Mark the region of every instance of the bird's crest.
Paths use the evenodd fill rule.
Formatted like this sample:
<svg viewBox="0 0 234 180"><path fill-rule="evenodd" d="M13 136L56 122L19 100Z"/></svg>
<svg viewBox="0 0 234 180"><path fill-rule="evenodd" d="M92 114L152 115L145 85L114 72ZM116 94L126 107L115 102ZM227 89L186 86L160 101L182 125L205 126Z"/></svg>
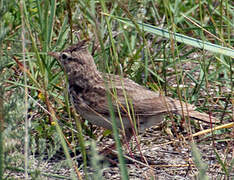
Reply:
<svg viewBox="0 0 234 180"><path fill-rule="evenodd" d="M87 48L87 40L83 40L79 42L78 43L73 45L69 47L65 50L62 52L68 52L72 53L74 51L78 51L83 50Z"/></svg>

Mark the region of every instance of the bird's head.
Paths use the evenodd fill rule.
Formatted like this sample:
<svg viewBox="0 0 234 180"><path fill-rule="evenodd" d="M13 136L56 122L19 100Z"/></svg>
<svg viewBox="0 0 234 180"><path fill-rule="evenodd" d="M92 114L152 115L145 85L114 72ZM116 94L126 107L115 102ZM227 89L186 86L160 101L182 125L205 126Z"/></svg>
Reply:
<svg viewBox="0 0 234 180"><path fill-rule="evenodd" d="M51 56L52 56L58 60L68 75L69 76L71 75L77 77L79 76L80 77L88 75L88 73L93 73L98 72L95 64L93 58L89 52L87 48L86 41L84 40L68 48L61 52L51 52L47 53Z"/></svg>

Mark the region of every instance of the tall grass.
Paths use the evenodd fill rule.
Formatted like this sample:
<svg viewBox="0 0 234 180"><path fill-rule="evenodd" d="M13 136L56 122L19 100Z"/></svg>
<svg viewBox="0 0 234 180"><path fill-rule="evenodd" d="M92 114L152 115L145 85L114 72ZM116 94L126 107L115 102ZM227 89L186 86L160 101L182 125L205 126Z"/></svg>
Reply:
<svg viewBox="0 0 234 180"><path fill-rule="evenodd" d="M83 134L96 138L91 132L85 120L84 124L73 111L69 101L65 76L56 60L46 55L48 51L60 51L71 44L77 42L75 34L81 39L90 39L89 48L100 71L121 75L129 78L155 91L161 91L166 95L198 105L198 110L204 111L220 119L223 125L233 119L232 99L233 95L233 58L224 54L218 54L202 49L192 47L189 43L178 42L170 35L166 38L148 31L142 24L157 26L166 31L188 36L223 47L233 50L233 8L230 1L160 1L111 1L74 1L38 0L25 1L20 12L18 1L10 0L0 2L0 45L1 63L0 61L1 84L4 88L3 108L6 113L1 120L1 128L4 122L3 140L9 138L9 142L17 140L15 145L0 144L0 149L7 153L18 152L18 164L14 164L13 157L7 156L4 163L0 160L0 176L5 172L5 178L9 172L4 171L4 166L13 173L18 166L20 171L24 171L24 160L21 155L23 138L21 136L25 130L22 121L24 116L21 112L24 88L28 89L28 101L25 105L28 112L26 117L32 121L27 129L29 133L29 146L26 151L36 156L41 140L45 140L44 154L48 154L48 163L61 146L66 158L66 167L72 169L76 174L69 174L70 178L88 179L88 163L86 150L89 144L84 139ZM122 145L119 143L117 129L114 128L115 138L119 152L119 160L121 164L122 178L128 179L127 168L122 155ZM215 145L222 141L229 145L226 139L231 139L231 130L217 130L221 135L213 138L213 148L219 160ZM229 162L218 161L227 179L230 174ZM21 44L23 40L20 36L23 26L25 22L25 66L23 63L24 49ZM29 157L28 172L30 177L40 167L40 163L34 167L30 166L32 159ZM83 159L81 163L69 157L79 151L83 153ZM131 26L105 15L105 13L115 17L128 19ZM187 131L193 133L195 129L190 125L186 125ZM197 163L201 162L198 152L196 153ZM54 167L55 173L60 168L61 164ZM22 73L26 73L25 83ZM42 172L37 176L42 176L47 172ZM115 114L111 113L113 120ZM223 154L227 156L229 151ZM76 123L74 127L74 118Z"/></svg>

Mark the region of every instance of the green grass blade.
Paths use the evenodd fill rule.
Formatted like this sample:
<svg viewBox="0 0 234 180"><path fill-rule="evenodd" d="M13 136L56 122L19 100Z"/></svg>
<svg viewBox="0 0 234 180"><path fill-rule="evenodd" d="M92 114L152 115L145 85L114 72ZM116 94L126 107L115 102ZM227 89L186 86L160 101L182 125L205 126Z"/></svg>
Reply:
<svg viewBox="0 0 234 180"><path fill-rule="evenodd" d="M58 38L55 45L53 46L51 51L54 51L54 49L60 50L60 49L64 44L66 41L65 39L67 35L68 31L68 25L67 27L68 21L68 16L66 16L63 23L61 28L59 32Z"/></svg>
<svg viewBox="0 0 234 180"><path fill-rule="evenodd" d="M207 168L208 167L203 161L202 163L202 158L201 154L198 149L196 145L195 144L191 144L192 149L191 147L192 152L193 160L199 172L198 177L198 179L208 180L209 179L207 175L206 176Z"/></svg>
<svg viewBox="0 0 234 180"><path fill-rule="evenodd" d="M47 31L47 47L50 46L52 37L53 29L54 19L56 8L56 0L52 0L51 3L50 14L51 12L50 16L47 28L48 28Z"/></svg>
<svg viewBox="0 0 234 180"><path fill-rule="evenodd" d="M119 137L118 129L117 127L117 123L115 117L114 111L112 103L111 95L108 91L107 96L108 100L108 104L110 115L112 120L112 124L114 137L116 143L118 154L119 164L121 173L121 177L123 180L127 180L129 179L126 165L123 155L123 152L121 144Z"/></svg>
<svg viewBox="0 0 234 180"><path fill-rule="evenodd" d="M3 96L3 90L1 86L0 88L0 95L1 93L0 100L0 128L1 132L0 133L0 179L3 179L4 165L4 159L3 154L4 156L3 145L4 147L3 140L3 136L4 124L3 113L4 115L3 108L3 99L2 94Z"/></svg>
<svg viewBox="0 0 234 180"><path fill-rule="evenodd" d="M165 29L151 25L149 24L136 22L142 30L158 35L169 39L172 38L177 41L189 45L199 48L207 50L212 52L221 54L232 57L234 58L234 50L229 48L220 46L209 42L197 39L187 36L178 33L174 33ZM132 22L128 19L110 15L109 14L105 14L105 15L110 16L115 19L121 22L129 25L135 27L134 23Z"/></svg>
<svg viewBox="0 0 234 180"><path fill-rule="evenodd" d="M219 154L218 153L215 149L213 149L218 161L220 164L222 168L224 173L228 176L229 175L228 172L226 164L223 162Z"/></svg>

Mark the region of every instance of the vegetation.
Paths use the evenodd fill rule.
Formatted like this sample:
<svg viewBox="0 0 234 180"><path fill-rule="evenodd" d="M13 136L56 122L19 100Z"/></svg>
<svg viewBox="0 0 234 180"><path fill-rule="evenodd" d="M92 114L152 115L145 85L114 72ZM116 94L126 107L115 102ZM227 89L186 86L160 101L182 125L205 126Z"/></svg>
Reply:
<svg viewBox="0 0 234 180"><path fill-rule="evenodd" d="M0 4L0 52L1 56L0 65L0 130L0 179L4 179L22 177L36 179L44 178L65 179L86 179L90 177L100 179L102 171L110 165L102 164L99 156L95 150L100 144L105 145L104 139L108 139L110 133L100 128L91 126L78 115L74 111L69 101L66 79L58 62L46 54L51 51L60 51L81 39L89 39L89 48L99 69L104 72L123 75L152 90L161 92L168 96L179 99L196 105L198 109L214 116L220 120L222 125L231 123L233 119L233 52L233 27L233 4L229 0L220 1L216 0L210 1L193 0L179 1L160 0L124 1L101 0L97 1L79 0L30 0L26 1L2 0ZM228 128L217 130L194 139L186 137L203 129L196 122L184 123L178 118L166 122L168 127L160 131L162 136L170 135L170 139L163 141L160 137L155 144L162 144L183 139L179 144L181 148L192 149L193 159L190 169L184 174L180 171L161 166L160 172L153 171L147 175L148 179L168 173L169 177L174 177L182 174L187 177L195 176L194 171L199 170L198 178L207 178L211 176L222 179L227 179L234 176L231 172L233 164L233 128L233 124L229 124ZM185 43L176 41L172 33L177 33L217 45L219 49L223 47L228 48L228 53L217 53ZM149 32L142 23L162 28L171 32L168 38ZM128 179L129 174L125 171L127 166L123 161L120 176L124 179ZM211 147L213 160L207 163L208 156L205 152L206 147ZM188 146L190 140L198 145L202 155L194 145ZM212 168L214 164L218 170L214 172ZM96 177L92 169L99 172ZM96 145L90 139L95 139ZM140 167L135 161L135 167ZM204 128L211 128L211 124Z"/></svg>

